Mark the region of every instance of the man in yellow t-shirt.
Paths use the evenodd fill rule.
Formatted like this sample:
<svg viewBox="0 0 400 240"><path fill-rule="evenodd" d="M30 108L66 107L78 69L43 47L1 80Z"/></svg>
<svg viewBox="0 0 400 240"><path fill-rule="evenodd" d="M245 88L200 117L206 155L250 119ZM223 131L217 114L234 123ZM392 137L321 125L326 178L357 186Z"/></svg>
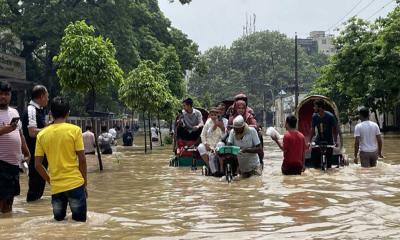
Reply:
<svg viewBox="0 0 400 240"><path fill-rule="evenodd" d="M53 123L41 131L37 136L37 140L35 154L35 167L38 172L51 186L53 212L55 220L60 221L65 219L68 202L72 213L72 219L79 221L86 222L87 206L86 202L87 194L86 188L87 182L86 176L87 172L86 160L84 152L84 147L81 128L66 122L70 108L67 100L61 97L55 97L51 104L51 113L54 119ZM45 154L48 161L48 173L42 163Z"/></svg>

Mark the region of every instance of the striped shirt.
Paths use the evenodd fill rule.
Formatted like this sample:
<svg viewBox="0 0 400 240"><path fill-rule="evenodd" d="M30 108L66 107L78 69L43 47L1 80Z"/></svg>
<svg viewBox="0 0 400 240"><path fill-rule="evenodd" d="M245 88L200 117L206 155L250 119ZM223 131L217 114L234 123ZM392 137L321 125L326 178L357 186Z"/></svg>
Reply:
<svg viewBox="0 0 400 240"><path fill-rule="evenodd" d="M8 163L14 165L19 166L19 160L21 157L21 136L20 138L21 125L19 121L18 126L15 130L11 132L6 134L0 135L0 160ZM18 111L14 108L8 107L8 110L0 110L0 126L2 127L9 124L14 117L19 117Z"/></svg>

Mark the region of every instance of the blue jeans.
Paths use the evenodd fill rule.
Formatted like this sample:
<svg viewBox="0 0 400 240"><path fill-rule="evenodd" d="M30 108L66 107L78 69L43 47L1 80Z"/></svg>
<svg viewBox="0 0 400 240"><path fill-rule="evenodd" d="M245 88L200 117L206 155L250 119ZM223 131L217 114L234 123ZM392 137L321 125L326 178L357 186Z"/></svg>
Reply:
<svg viewBox="0 0 400 240"><path fill-rule="evenodd" d="M52 195L52 202L54 218L55 220L60 221L64 220L68 203L69 203L72 214L72 219L76 221L85 222L86 220L87 209L86 196L85 190L83 185L79 187L71 190L70 190Z"/></svg>

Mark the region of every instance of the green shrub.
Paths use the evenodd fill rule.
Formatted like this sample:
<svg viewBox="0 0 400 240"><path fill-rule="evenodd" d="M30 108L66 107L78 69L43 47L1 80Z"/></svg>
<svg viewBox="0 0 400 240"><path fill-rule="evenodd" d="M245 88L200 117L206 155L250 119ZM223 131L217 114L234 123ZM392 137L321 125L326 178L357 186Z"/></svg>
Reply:
<svg viewBox="0 0 400 240"><path fill-rule="evenodd" d="M171 136L170 135L166 135L164 138L164 142L162 143L167 144L172 144L173 142L173 140Z"/></svg>

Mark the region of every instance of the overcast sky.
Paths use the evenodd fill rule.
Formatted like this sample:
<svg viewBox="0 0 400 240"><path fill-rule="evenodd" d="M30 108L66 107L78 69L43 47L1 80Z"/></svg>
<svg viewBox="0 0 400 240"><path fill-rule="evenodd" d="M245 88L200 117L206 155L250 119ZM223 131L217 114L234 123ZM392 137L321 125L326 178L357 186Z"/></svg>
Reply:
<svg viewBox="0 0 400 240"><path fill-rule="evenodd" d="M307 37L310 31L319 30L325 31L334 26L341 19L347 15L346 19L357 14L363 18L372 20L380 16L386 16L388 12L394 9L395 5L395 1L387 0L194 0L188 5L181 5L178 1L171 3L167 0L159 0L160 8L171 21L172 25L180 29L199 45L201 52L211 47L224 45L230 46L232 42L243 34L243 28L246 24L246 14L251 15L256 14L256 30L277 30L284 33L290 37L294 37L296 31L300 37ZM331 33L335 33L331 28Z"/></svg>

